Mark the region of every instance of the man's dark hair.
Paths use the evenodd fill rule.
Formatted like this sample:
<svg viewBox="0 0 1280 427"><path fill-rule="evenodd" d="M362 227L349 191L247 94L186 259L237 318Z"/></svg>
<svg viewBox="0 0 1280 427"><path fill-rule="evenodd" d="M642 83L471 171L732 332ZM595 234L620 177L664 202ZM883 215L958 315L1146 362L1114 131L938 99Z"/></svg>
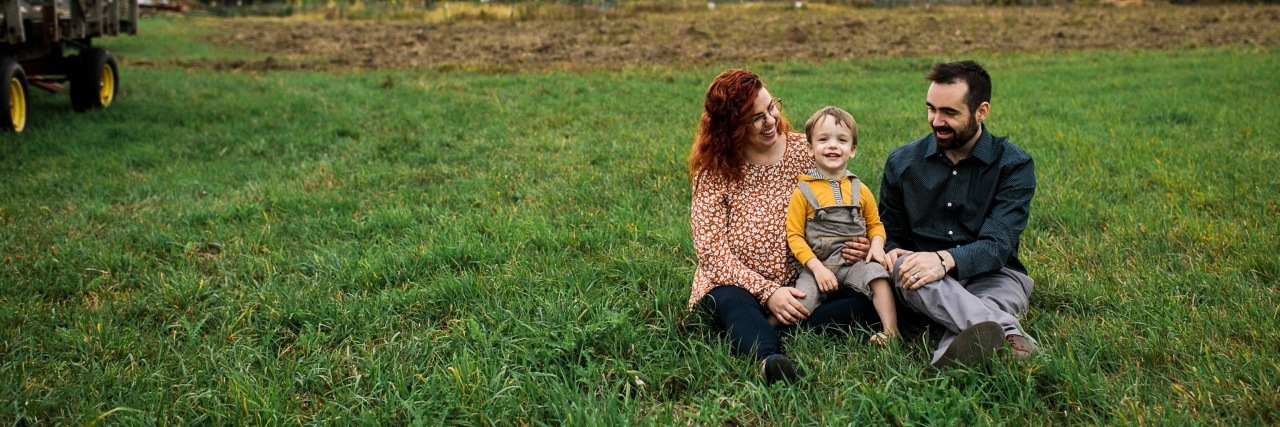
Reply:
<svg viewBox="0 0 1280 427"><path fill-rule="evenodd" d="M963 100L972 112L976 112L977 108L984 102L990 102L991 90L991 82L989 74L981 65L973 61L962 61L946 63L938 63L933 66L925 79L940 84L953 84L959 82L965 82L968 86L968 90Z"/></svg>

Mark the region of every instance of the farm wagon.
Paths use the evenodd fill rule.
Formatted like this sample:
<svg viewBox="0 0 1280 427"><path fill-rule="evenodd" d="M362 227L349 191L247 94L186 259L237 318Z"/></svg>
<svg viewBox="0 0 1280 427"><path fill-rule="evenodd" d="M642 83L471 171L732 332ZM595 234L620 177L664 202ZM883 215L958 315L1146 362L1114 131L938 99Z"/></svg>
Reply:
<svg viewBox="0 0 1280 427"><path fill-rule="evenodd" d="M73 108L79 112L108 107L117 95L119 78L116 60L108 50L91 45L95 37L137 33L138 15L138 0L0 0L0 20L4 26L0 42L0 130L21 133L27 128L29 87L33 86L53 92L62 92L68 85Z"/></svg>

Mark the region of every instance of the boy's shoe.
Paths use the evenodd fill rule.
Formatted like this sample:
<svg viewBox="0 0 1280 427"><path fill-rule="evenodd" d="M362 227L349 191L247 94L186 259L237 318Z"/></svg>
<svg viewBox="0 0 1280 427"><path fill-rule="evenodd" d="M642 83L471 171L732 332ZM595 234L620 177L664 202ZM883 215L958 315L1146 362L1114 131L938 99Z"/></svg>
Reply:
<svg viewBox="0 0 1280 427"><path fill-rule="evenodd" d="M988 362L998 349L1006 345L1006 337L1003 329L998 323L991 321L979 323L960 332L947 348L937 362L932 365L937 369L952 368L962 366L976 366Z"/></svg>
<svg viewBox="0 0 1280 427"><path fill-rule="evenodd" d="M762 374L766 380L766 384L772 384L784 380L790 383L796 382L803 374L801 370L785 355L781 354L774 354L765 358L762 362Z"/></svg>

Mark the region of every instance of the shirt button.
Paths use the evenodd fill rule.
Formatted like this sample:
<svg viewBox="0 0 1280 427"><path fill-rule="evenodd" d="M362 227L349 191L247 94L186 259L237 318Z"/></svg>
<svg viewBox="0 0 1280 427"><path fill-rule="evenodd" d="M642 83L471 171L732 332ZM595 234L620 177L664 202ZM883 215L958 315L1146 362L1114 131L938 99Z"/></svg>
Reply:
<svg viewBox="0 0 1280 427"><path fill-rule="evenodd" d="M954 170L950 173L954 176L957 175L957 171Z"/></svg>
<svg viewBox="0 0 1280 427"><path fill-rule="evenodd" d="M948 233L948 235L953 235L953 231L950 230L946 233Z"/></svg>
<svg viewBox="0 0 1280 427"><path fill-rule="evenodd" d="M948 202L946 206L948 207L952 207L952 203L950 202Z"/></svg>

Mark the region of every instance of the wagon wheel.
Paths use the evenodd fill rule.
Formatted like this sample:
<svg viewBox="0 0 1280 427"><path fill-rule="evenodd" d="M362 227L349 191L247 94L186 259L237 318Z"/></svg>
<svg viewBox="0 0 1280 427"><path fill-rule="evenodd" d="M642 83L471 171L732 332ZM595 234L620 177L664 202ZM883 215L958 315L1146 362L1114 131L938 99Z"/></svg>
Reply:
<svg viewBox="0 0 1280 427"><path fill-rule="evenodd" d="M72 76L70 92L74 109L80 113L92 109L109 107L117 94L119 79L117 65L115 60L108 50L100 48L89 48L80 52L78 62Z"/></svg>
<svg viewBox="0 0 1280 427"><path fill-rule="evenodd" d="M4 131L20 133L25 130L27 115L27 103L28 83L23 69L16 61L8 57L2 57L0 61L0 102L3 102L0 114L0 126Z"/></svg>

